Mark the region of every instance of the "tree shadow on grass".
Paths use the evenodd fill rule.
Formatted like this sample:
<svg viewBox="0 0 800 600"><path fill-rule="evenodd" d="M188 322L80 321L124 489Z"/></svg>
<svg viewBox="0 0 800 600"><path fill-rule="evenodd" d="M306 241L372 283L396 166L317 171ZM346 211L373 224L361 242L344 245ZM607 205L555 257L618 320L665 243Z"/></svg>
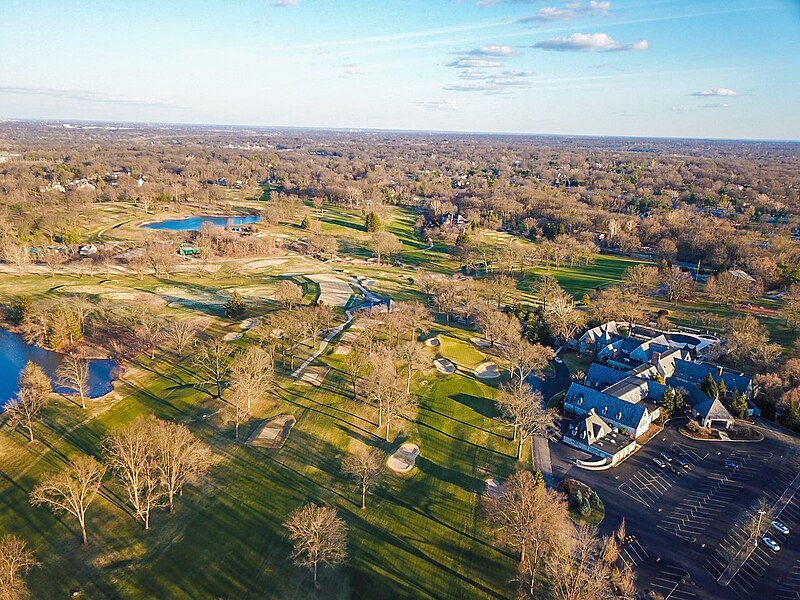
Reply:
<svg viewBox="0 0 800 600"><path fill-rule="evenodd" d="M469 408L484 417L490 418L494 418L498 415L495 402L486 398L464 393L457 393L449 396L449 398Z"/></svg>
<svg viewBox="0 0 800 600"><path fill-rule="evenodd" d="M442 571L472 587L479 589L482 593L495 598L504 598L494 590L466 576L462 572L442 563L405 540L393 534L386 528L381 528L362 519L351 519L351 524L360 529L366 534L415 557L430 563ZM407 584L420 588L420 583L414 572L394 570L387 561L379 563L380 567L388 571L393 571L393 574ZM422 588L425 594L436 597L437 593L432 590ZM398 556L392 564L403 565L402 557Z"/></svg>

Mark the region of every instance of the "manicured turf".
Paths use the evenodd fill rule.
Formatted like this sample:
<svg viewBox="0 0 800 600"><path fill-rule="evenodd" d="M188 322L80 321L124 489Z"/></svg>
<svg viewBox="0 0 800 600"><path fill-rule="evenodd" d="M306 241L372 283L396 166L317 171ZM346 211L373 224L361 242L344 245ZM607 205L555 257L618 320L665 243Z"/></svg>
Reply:
<svg viewBox="0 0 800 600"><path fill-rule="evenodd" d="M285 446L278 452L253 448L232 440L232 426L216 413L221 403L190 385L195 381L189 361L166 355L135 361L118 389L121 400L94 401L85 413L65 399L56 400L48 411L48 425L36 428L42 440L28 447L20 432L0 431L0 499L0 530L24 536L43 564L29 576L35 598L63 597L78 589L88 598L214 598L315 598L307 573L291 565L281 523L292 509L309 500L338 506L350 528L350 566L323 577L322 597L387 598L451 597L508 598L515 565L511 557L491 545L479 515L483 481L489 477L504 478L515 466L513 445L504 426L494 422L493 388L461 375L442 376L431 370L419 375L420 410L417 424L405 423L403 432L388 446L378 438L374 410L350 399L347 383L334 356L324 358L333 368L321 387L299 387L282 377L271 400L258 408L253 420L242 428L243 438L263 418L289 412L299 419ZM100 455L102 435L143 413L184 422L215 449L215 465L207 476L189 486L172 516L160 510L153 518L152 529L145 532L129 513L122 488L109 476L101 498L91 507L89 523L90 547L80 548L74 522L28 504L27 494L42 474L62 467L65 461L84 452ZM388 475L386 485L371 498L368 511L358 511L356 490L339 475L339 458L357 440L391 451L405 438L421 445L418 467L409 477ZM458 354L471 355L466 342L453 340Z"/></svg>

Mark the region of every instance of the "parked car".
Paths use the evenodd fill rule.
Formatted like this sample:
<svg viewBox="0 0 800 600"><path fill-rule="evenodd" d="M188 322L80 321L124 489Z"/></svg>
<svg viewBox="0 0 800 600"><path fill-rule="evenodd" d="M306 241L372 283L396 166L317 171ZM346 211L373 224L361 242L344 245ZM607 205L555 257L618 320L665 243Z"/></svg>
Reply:
<svg viewBox="0 0 800 600"><path fill-rule="evenodd" d="M560 364L564 362L563 361L560 357L557 356L553 358L555 362Z"/></svg>
<svg viewBox="0 0 800 600"><path fill-rule="evenodd" d="M790 532L789 528L781 522L777 520L772 520L771 523L772 526L783 535L788 535Z"/></svg>
<svg viewBox="0 0 800 600"><path fill-rule="evenodd" d="M655 457L651 460L660 468L666 468L666 463L659 458Z"/></svg>
<svg viewBox="0 0 800 600"><path fill-rule="evenodd" d="M734 469L738 469L739 468L739 464L735 462L727 460L724 464L726 468Z"/></svg>
<svg viewBox="0 0 800 600"><path fill-rule="evenodd" d="M679 465L685 469L687 469L690 467L690 463L683 458L681 457L677 457L676 461Z"/></svg>
<svg viewBox="0 0 800 600"><path fill-rule="evenodd" d="M676 456L684 456L685 452L679 447L675 446L670 449L672 453Z"/></svg>
<svg viewBox="0 0 800 600"><path fill-rule="evenodd" d="M772 551L777 552L780 550L780 547L774 540L767 536L763 536L762 541L766 546L772 550Z"/></svg>
<svg viewBox="0 0 800 600"><path fill-rule="evenodd" d="M666 452L660 452L660 456L667 462L669 463L672 462L672 457Z"/></svg>
<svg viewBox="0 0 800 600"><path fill-rule="evenodd" d="M681 475L682 472L675 466L673 464L669 464L668 467L671 472L676 475Z"/></svg>

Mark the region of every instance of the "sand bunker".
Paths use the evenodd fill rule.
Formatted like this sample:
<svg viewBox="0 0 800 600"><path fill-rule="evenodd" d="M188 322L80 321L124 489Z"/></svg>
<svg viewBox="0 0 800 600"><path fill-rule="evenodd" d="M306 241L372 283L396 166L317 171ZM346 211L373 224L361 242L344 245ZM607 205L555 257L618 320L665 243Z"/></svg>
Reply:
<svg viewBox="0 0 800 600"><path fill-rule="evenodd" d="M498 367L495 363L491 362L485 362L475 368L475 373L478 378L487 379L496 378L500 376L500 371Z"/></svg>
<svg viewBox="0 0 800 600"><path fill-rule="evenodd" d="M441 358L433 361L434 366L441 372L447 374L451 374L455 372L456 368L454 363L447 359Z"/></svg>
<svg viewBox="0 0 800 600"><path fill-rule="evenodd" d="M296 422L295 416L290 415L280 415L267 421L255 431L247 442L253 445L268 448L277 448L282 447L288 437L289 433Z"/></svg>
<svg viewBox="0 0 800 600"><path fill-rule="evenodd" d="M319 366L308 366L301 376L296 380L296 384L304 386L317 386L321 385L325 377L329 371L331 367Z"/></svg>
<svg viewBox="0 0 800 600"><path fill-rule="evenodd" d="M486 480L486 494L489 498L496 499L502 497L504 494L504 490L502 484L496 479L491 478Z"/></svg>
<svg viewBox="0 0 800 600"><path fill-rule="evenodd" d="M352 350L351 346L341 344L336 346L333 352L334 355L338 355L345 356L350 354Z"/></svg>
<svg viewBox="0 0 800 600"><path fill-rule="evenodd" d="M240 332L231 332L224 335L222 340L227 341L235 341L241 339L243 334Z"/></svg>
<svg viewBox="0 0 800 600"><path fill-rule="evenodd" d="M416 444L410 443L404 443L386 461L387 466L392 470L399 473L406 473L414 468L416 459L419 455L419 448Z"/></svg>
<svg viewBox="0 0 800 600"><path fill-rule="evenodd" d="M243 320L240 324L241 329L248 330L258 325L260 321L259 318L253 318L249 319Z"/></svg>
<svg viewBox="0 0 800 600"><path fill-rule="evenodd" d="M355 333L351 331L348 331L344 333L340 339L340 341L348 343L350 343L354 342L357 338L359 334Z"/></svg>
<svg viewBox="0 0 800 600"><path fill-rule="evenodd" d="M470 341L479 348L483 349L490 348L491 344L488 342L480 338L475 337L471 337Z"/></svg>
<svg viewBox="0 0 800 600"><path fill-rule="evenodd" d="M351 327L350 330L364 330L370 328L374 328L384 324L384 321L379 320L366 317L362 317L357 319Z"/></svg>
<svg viewBox="0 0 800 600"><path fill-rule="evenodd" d="M318 284L320 288L320 294L318 298L318 303L330 306L345 306L349 301L353 293L351 287L347 282L332 274L316 274L307 276L310 280Z"/></svg>
<svg viewBox="0 0 800 600"><path fill-rule="evenodd" d="M437 337L431 337L433 338L426 339L425 342L426 345L432 347L436 347L440 346L441 342L440 341Z"/></svg>

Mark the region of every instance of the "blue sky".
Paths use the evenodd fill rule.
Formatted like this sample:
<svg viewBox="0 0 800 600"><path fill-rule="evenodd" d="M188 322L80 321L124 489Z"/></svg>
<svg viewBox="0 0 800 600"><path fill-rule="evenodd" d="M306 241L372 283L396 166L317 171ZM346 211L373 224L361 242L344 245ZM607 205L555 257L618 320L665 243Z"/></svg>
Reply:
<svg viewBox="0 0 800 600"><path fill-rule="evenodd" d="M608 135L781 139L800 139L800 0L575 1L527 0L217 0L130 0L0 0L0 117L435 130Z"/></svg>

